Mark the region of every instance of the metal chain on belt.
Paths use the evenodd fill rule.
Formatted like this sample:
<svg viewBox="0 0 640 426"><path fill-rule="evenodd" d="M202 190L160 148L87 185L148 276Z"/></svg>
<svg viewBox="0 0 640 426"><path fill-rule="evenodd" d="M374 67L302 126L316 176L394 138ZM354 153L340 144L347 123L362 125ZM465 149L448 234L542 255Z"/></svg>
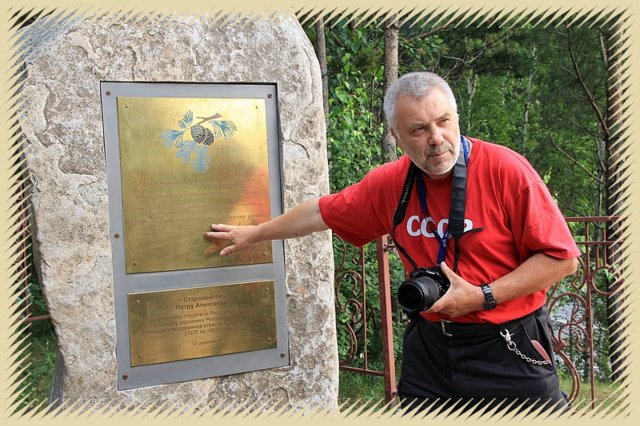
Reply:
<svg viewBox="0 0 640 426"><path fill-rule="evenodd" d="M505 329L506 330L500 331L500 335L504 338L508 349L513 352L521 358L527 362L532 364L539 365L547 365L551 364L551 360L546 360L542 361L533 359L524 354L518 349L516 344L511 338L509 331Z"/></svg>

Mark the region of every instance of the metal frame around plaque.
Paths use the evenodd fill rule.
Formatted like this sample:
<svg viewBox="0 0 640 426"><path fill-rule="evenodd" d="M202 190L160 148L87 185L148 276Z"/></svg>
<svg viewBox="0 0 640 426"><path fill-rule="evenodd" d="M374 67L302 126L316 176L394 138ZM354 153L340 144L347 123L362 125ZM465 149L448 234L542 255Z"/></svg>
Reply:
<svg viewBox="0 0 640 426"><path fill-rule="evenodd" d="M101 90L108 188L116 331L117 389L124 390L286 366L290 363L287 324L283 241L266 243L249 252L222 258L218 254L221 247L204 239L202 235L211 223L255 224L282 214L280 130L277 106L277 88L275 84L101 82Z"/></svg>

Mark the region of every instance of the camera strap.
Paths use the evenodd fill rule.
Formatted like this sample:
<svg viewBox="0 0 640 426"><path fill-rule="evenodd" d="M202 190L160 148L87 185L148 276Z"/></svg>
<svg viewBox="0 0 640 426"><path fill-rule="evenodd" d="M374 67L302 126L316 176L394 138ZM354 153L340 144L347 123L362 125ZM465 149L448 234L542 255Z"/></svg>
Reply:
<svg viewBox="0 0 640 426"><path fill-rule="evenodd" d="M391 238L397 248L412 265L414 269L420 268L419 267L405 249L395 240L395 229L403 220L406 214L406 210L409 202L412 190L418 174L419 170L415 164L411 162L405 181L399 202L394 213L393 224L391 235Z"/></svg>
<svg viewBox="0 0 640 426"><path fill-rule="evenodd" d="M452 186L451 205L447 230L440 236L437 231L433 233L439 241L438 265L445 260L448 240L451 236L455 241L453 270L457 271L458 260L460 255L459 240L464 234L464 217L466 200L467 178L467 165L470 148L469 142L465 137L461 136L462 155L459 155L452 171ZM395 240L395 229L404 219L414 184L416 185L420 198L421 207L424 217L428 217L426 189L418 168L412 161L409 168L398 205L394 213L393 225L391 237L395 245L415 269L419 267L405 249ZM469 231L480 231L481 228Z"/></svg>

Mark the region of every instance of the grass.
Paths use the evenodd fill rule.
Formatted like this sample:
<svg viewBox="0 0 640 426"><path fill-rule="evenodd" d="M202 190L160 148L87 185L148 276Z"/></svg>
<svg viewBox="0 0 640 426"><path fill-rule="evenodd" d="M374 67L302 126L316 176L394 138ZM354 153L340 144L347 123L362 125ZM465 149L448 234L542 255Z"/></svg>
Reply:
<svg viewBox="0 0 640 426"><path fill-rule="evenodd" d="M380 376L367 375L353 372L340 370L339 399L339 405L345 404L347 407L357 403L359 405L366 402L373 403L384 400L384 378ZM595 395L596 405L599 410L615 410L620 408L621 403L613 400L616 394L620 392L620 385L614 385L595 381ZM581 382L576 400L572 404L576 409L580 409L590 407L591 401L591 388L589 382ZM560 387L568 394L571 392L572 384L570 377L560 375Z"/></svg>
<svg viewBox="0 0 640 426"><path fill-rule="evenodd" d="M602 383L596 380L594 388L595 401L596 407L602 410L615 410L621 407L621 401L615 401L615 397L621 392L621 384ZM592 402L591 399L591 387L589 382L581 382L578 390L578 394L575 400L572 404L575 408L580 409L584 407L590 407ZM568 395L572 388L572 381L570 377L565 375L560 375L560 386Z"/></svg>
<svg viewBox="0 0 640 426"><path fill-rule="evenodd" d="M339 375L339 404L348 403L352 403L358 400L384 400L384 377L369 375L348 371L340 370Z"/></svg>
<svg viewBox="0 0 640 426"><path fill-rule="evenodd" d="M29 355L23 360L23 365L27 365L19 376L24 380L19 389L20 397L24 398L16 408L20 409L29 406L36 406L42 402L46 403L48 399L52 383L56 356L57 343L55 333L52 325L49 320L43 320L30 323L23 332L32 334L27 339L31 347L24 352Z"/></svg>

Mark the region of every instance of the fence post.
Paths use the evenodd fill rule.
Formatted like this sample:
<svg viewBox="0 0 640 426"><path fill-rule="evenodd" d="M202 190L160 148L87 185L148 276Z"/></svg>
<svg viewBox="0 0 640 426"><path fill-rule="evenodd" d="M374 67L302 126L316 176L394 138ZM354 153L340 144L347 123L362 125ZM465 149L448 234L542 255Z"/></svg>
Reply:
<svg viewBox="0 0 640 426"><path fill-rule="evenodd" d="M381 325L385 388L385 401L389 402L393 400L397 392L394 351L394 339L391 300L391 289L390 284L387 236L382 236L376 241L377 247L378 275L378 279L380 299Z"/></svg>

